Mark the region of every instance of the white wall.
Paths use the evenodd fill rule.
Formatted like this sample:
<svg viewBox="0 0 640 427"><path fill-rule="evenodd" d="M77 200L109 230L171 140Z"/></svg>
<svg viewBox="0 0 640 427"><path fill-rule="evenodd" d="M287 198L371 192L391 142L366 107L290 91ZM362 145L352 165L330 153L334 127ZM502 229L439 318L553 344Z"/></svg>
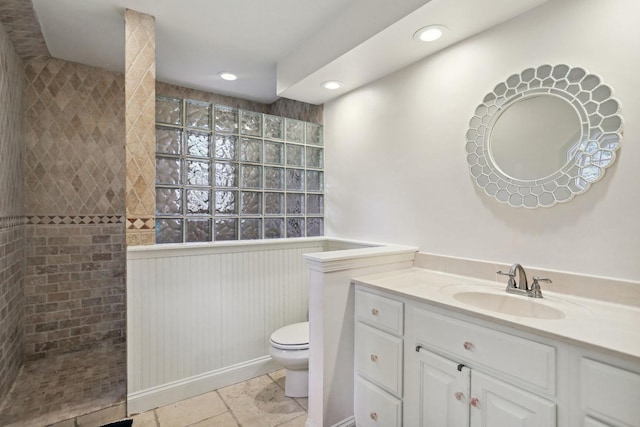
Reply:
<svg viewBox="0 0 640 427"><path fill-rule="evenodd" d="M272 332L285 325L307 320L309 274L302 254L324 251L325 239L301 239L180 245L162 245L130 247L127 253L127 345L128 412L135 413L171 403L275 370L269 354L269 338Z"/></svg>
<svg viewBox="0 0 640 427"><path fill-rule="evenodd" d="M326 235L418 246L424 252L507 263L518 262L528 266L640 281L640 166L640 24L640 2L636 0L553 0L548 3L507 23L453 46L433 56L325 105L326 183ZM488 197L474 182L469 174L464 150L467 127L476 107L493 87L510 75L545 63L554 65L560 63L582 67L602 77L620 101L625 122L623 139L616 163L606 171L606 176L585 193L564 204L533 210L508 207Z"/></svg>

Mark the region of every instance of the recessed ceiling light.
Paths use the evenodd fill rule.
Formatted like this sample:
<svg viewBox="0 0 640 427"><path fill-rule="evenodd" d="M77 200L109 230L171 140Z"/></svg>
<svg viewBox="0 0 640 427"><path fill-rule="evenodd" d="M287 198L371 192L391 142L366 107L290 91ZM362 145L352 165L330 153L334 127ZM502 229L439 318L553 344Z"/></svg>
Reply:
<svg viewBox="0 0 640 427"><path fill-rule="evenodd" d="M234 74L227 72L223 72L218 75L223 79L228 81L232 81L237 79L237 76Z"/></svg>
<svg viewBox="0 0 640 427"><path fill-rule="evenodd" d="M422 28L415 32L413 37L417 40L427 42L438 40L443 34L447 27L440 25L431 25Z"/></svg>
<svg viewBox="0 0 640 427"><path fill-rule="evenodd" d="M327 81L322 83L322 87L329 90L335 90L341 88L343 85L343 83L339 81Z"/></svg>

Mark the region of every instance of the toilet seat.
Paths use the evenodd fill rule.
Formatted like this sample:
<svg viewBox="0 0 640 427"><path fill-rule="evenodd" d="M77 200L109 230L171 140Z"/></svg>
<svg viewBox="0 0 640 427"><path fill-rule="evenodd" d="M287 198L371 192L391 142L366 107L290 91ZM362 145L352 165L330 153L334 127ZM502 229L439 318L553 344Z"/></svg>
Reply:
<svg viewBox="0 0 640 427"><path fill-rule="evenodd" d="M277 330L271 335L270 340L272 346L278 349L285 350L305 350L309 348L309 322L302 322L285 326Z"/></svg>

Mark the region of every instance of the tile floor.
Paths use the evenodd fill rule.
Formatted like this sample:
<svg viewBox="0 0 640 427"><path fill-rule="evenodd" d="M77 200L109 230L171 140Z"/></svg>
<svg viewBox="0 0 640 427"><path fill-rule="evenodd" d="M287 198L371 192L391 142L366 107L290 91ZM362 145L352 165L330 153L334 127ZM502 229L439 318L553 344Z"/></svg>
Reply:
<svg viewBox="0 0 640 427"><path fill-rule="evenodd" d="M133 427L304 427L307 417L307 398L292 399L284 396L284 370L280 370L208 393L129 417L125 417L125 408L123 404L54 424L50 427L95 427L123 419L133 419Z"/></svg>
<svg viewBox="0 0 640 427"><path fill-rule="evenodd" d="M284 396L284 369L237 384L233 385L174 404L152 410L132 417L133 421L133 427L176 427L180 426L207 427L304 427L307 417L307 398L301 398L295 399Z"/></svg>
<svg viewBox="0 0 640 427"><path fill-rule="evenodd" d="M126 418L125 395L126 367L125 344L115 347L94 349L25 363L14 386L0 406L0 427L96 427ZM277 427L304 427L307 416L307 398L292 399L284 396L285 370L280 370L173 404L158 408L133 416L133 427Z"/></svg>
<svg viewBox="0 0 640 427"><path fill-rule="evenodd" d="M0 404L0 426L29 427L43 426L113 406L124 401L126 388L126 343L117 345L58 355L47 358L25 362L13 386Z"/></svg>

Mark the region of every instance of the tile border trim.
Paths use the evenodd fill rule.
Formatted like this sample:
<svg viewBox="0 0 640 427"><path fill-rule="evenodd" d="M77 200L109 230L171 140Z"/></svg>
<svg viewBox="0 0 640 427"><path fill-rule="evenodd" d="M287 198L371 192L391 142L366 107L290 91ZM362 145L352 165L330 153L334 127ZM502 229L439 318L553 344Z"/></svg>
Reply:
<svg viewBox="0 0 640 427"><path fill-rule="evenodd" d="M126 219L126 230L155 230L155 217L130 217Z"/></svg>
<svg viewBox="0 0 640 427"><path fill-rule="evenodd" d="M24 216L8 216L6 217L0 217L0 229L6 229L15 227L26 224L26 217Z"/></svg>
<svg viewBox="0 0 640 427"><path fill-rule="evenodd" d="M26 216L26 223L30 225L90 225L113 224L124 224L124 215L77 215L73 216L63 215L35 215L35 216Z"/></svg>

